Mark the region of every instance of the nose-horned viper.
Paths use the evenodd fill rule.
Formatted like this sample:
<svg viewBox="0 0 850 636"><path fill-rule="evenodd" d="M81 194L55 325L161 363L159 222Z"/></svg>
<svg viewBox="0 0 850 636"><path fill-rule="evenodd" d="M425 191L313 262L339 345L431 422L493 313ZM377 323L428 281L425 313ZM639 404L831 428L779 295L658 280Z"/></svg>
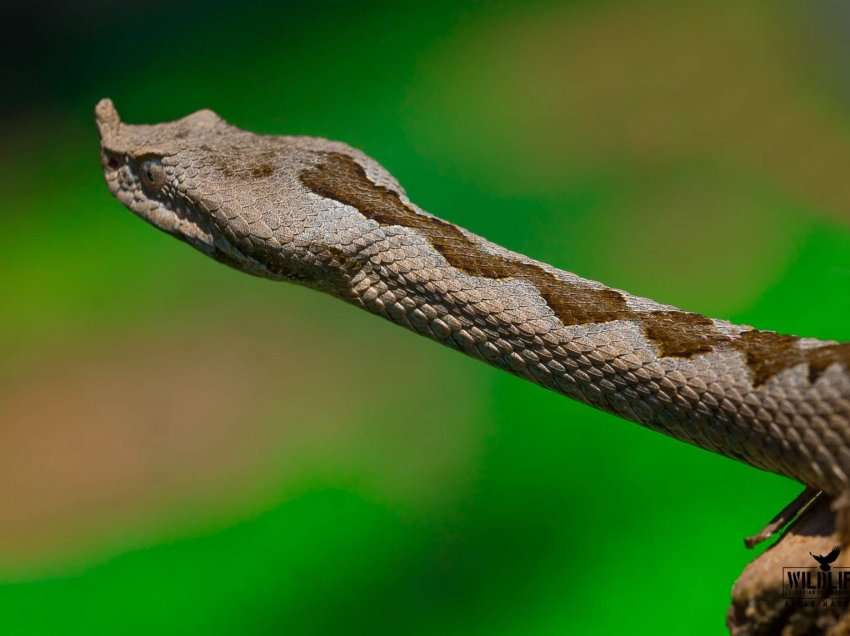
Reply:
<svg viewBox="0 0 850 636"><path fill-rule="evenodd" d="M318 138L258 135L233 127L208 109L158 126L123 124L111 101L104 99L96 107L103 168L110 191L139 217L218 260L252 275L300 283L326 292L437 341L558 392L698 446L797 480L808 488L760 537L769 535L820 490L834 499L837 511L847 511L850 491L850 345L780 334L712 319L613 289L505 249L426 212L410 201L397 181L375 161L347 145Z"/></svg>

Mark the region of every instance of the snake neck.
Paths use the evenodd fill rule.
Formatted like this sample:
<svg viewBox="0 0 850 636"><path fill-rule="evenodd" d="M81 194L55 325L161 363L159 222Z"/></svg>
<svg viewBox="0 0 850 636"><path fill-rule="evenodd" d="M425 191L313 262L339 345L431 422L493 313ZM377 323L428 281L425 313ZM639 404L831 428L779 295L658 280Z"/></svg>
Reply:
<svg viewBox="0 0 850 636"><path fill-rule="evenodd" d="M849 346L753 329L687 312L590 281L507 250L421 210L392 188L374 183L355 159L331 152L318 165L300 174L301 181L315 194L355 209L372 223L352 242L332 246L326 253L327 262L346 281L332 292L399 325L547 388L684 441L770 471L789 476L830 493L846 489L850 467L850 376L847 371Z"/></svg>

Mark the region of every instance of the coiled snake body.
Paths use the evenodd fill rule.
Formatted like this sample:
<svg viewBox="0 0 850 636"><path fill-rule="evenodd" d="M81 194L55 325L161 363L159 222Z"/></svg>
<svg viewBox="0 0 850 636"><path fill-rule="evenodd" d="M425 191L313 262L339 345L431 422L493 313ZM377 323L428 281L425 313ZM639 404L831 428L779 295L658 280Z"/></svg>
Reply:
<svg viewBox="0 0 850 636"><path fill-rule="evenodd" d="M850 487L850 345L779 334L712 319L613 289L507 250L425 212L410 201L396 180L368 156L343 144L316 138L255 135L232 126L210 111L200 111L177 121L148 126L123 124L109 99L95 107L105 176L111 192L138 216L222 262L254 275L297 282L328 292L417 332L543 386L706 449L796 479L808 487L841 499Z"/></svg>

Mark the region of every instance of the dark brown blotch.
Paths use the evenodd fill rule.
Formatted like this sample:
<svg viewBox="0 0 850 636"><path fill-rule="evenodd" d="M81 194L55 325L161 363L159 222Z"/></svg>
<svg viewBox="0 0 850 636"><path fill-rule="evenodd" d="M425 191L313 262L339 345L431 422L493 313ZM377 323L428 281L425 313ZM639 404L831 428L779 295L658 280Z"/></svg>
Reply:
<svg viewBox="0 0 850 636"><path fill-rule="evenodd" d="M751 330L741 334L738 338L733 341L733 347L744 355L747 363L753 374L753 385L759 386L780 372L805 361L803 353L799 347L799 337L780 334L768 331Z"/></svg>
<svg viewBox="0 0 850 636"><path fill-rule="evenodd" d="M223 176L229 178L249 175L254 178L262 178L271 176L275 171L274 161L276 152L269 150L264 150L245 157L240 147L220 148L214 149L207 146L202 146L210 155L210 161L213 167Z"/></svg>
<svg viewBox="0 0 850 636"><path fill-rule="evenodd" d="M256 178L261 178L271 176L274 172L274 168L271 164L267 163L259 163L251 167L251 175Z"/></svg>
<svg viewBox="0 0 850 636"><path fill-rule="evenodd" d="M717 345L727 342L731 339L717 330L713 322L708 318L699 314L677 311L655 311L641 315L644 331L647 337L657 345L660 356L689 357L699 354L713 351Z"/></svg>
<svg viewBox="0 0 850 636"><path fill-rule="evenodd" d="M809 379L813 384L827 368L833 364L841 364L850 371L850 343L842 343L838 344L826 345L812 349L805 350L805 355L809 365Z"/></svg>
<svg viewBox="0 0 850 636"><path fill-rule="evenodd" d="M583 287L568 284L543 271L548 280L532 280L546 302L563 324L572 325L609 322L616 320L632 320L639 319L639 315L629 309L623 295L614 290Z"/></svg>

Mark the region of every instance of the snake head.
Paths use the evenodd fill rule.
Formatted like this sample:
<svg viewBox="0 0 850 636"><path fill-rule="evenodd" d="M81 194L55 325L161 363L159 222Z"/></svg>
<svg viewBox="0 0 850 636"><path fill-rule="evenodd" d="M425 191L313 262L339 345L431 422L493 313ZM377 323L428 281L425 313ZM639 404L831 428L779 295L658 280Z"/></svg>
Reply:
<svg viewBox="0 0 850 636"><path fill-rule="evenodd" d="M376 228L358 208L358 203L334 194L336 188L372 191L379 199L392 190L394 196L404 196L399 184L371 158L344 144L319 138L258 135L232 126L210 110L202 110L175 121L152 125L130 125L122 122L111 100L102 99L94 110L101 141L101 160L107 185L113 194L137 216L216 259L245 272L279 280L288 280L335 292L346 287L339 284L363 245L363 238Z"/></svg>
<svg viewBox="0 0 850 636"><path fill-rule="evenodd" d="M95 117L100 136L101 160L106 182L113 195L135 214L159 229L187 243L218 260L252 274L267 275L266 268L238 247L218 225L211 211L213 200L204 198L203 184L195 181L202 159L197 152L206 140L224 135L235 129L210 110L201 110L179 120L155 125L129 125L122 122L111 100L103 98L95 107Z"/></svg>

